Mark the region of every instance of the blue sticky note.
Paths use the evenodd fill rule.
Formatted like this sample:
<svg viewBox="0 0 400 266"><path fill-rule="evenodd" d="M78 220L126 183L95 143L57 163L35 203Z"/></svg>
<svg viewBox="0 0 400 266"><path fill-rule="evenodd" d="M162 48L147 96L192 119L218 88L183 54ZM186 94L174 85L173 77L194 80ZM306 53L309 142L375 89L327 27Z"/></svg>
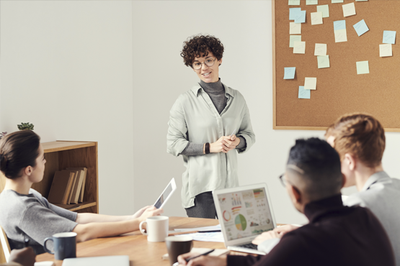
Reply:
<svg viewBox="0 0 400 266"><path fill-rule="evenodd" d="M364 20L364 19L360 21L354 25L353 26L358 35L359 36L360 36L367 32L368 30L369 32L369 29Z"/></svg>
<svg viewBox="0 0 400 266"><path fill-rule="evenodd" d="M300 99L310 99L310 92L312 91L304 89L304 86L299 86L298 97Z"/></svg>
<svg viewBox="0 0 400 266"><path fill-rule="evenodd" d="M301 8L290 8L289 11L289 20L295 20L295 18L297 15L297 13L301 11Z"/></svg>
<svg viewBox="0 0 400 266"><path fill-rule="evenodd" d="M382 43L387 44L395 44L396 35L396 31L386 31L386 29L383 33L383 39Z"/></svg>
<svg viewBox="0 0 400 266"><path fill-rule="evenodd" d="M337 20L339 21L334 21L334 30L341 30L346 29L346 21L344 20Z"/></svg>
<svg viewBox="0 0 400 266"><path fill-rule="evenodd" d="M295 77L295 73L296 67L285 67L284 70L284 79L294 79Z"/></svg>
<svg viewBox="0 0 400 266"><path fill-rule="evenodd" d="M297 12L297 13L294 20L295 23L305 23L306 21L306 11L304 10L305 11L301 11Z"/></svg>

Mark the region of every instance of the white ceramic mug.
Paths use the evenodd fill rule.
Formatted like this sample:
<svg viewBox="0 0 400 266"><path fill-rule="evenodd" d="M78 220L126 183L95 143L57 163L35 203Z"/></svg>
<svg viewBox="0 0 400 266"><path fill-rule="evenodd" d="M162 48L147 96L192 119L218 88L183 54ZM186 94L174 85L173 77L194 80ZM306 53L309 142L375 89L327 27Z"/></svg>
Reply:
<svg viewBox="0 0 400 266"><path fill-rule="evenodd" d="M152 216L154 217L149 217L144 221L141 222L139 226L140 231L143 235L147 235L147 240L150 242L163 242L168 235L169 223L169 218L166 216ZM146 228L146 230L142 228L143 224L147 223Z"/></svg>

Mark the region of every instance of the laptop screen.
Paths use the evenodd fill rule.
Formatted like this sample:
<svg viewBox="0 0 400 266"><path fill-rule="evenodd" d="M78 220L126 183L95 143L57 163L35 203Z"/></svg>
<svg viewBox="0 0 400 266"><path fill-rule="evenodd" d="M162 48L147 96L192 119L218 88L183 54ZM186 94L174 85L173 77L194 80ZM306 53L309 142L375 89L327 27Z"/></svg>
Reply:
<svg viewBox="0 0 400 266"><path fill-rule="evenodd" d="M274 229L274 225L271 211L269 207L268 198L264 187L256 188L226 193L217 194L222 217L218 217L221 223L221 220L224 224L226 236L228 241L255 236L267 231Z"/></svg>

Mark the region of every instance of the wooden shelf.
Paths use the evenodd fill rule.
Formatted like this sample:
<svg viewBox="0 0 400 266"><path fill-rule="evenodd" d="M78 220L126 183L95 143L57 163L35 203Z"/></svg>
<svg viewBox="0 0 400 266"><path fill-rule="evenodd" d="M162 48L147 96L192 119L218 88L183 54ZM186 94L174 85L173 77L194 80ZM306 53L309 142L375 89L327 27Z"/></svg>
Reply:
<svg viewBox="0 0 400 266"><path fill-rule="evenodd" d="M32 188L36 190L47 198L56 171L63 170L69 167L85 167L88 169L86 179L84 195L84 202L81 203L63 206L63 207L72 211L80 211L84 210L86 212L98 213L98 151L97 142L75 141L56 141L42 143L44 150L46 161L45 169L43 179L40 183L33 184ZM5 178L1 173L0 182L0 191L4 190Z"/></svg>

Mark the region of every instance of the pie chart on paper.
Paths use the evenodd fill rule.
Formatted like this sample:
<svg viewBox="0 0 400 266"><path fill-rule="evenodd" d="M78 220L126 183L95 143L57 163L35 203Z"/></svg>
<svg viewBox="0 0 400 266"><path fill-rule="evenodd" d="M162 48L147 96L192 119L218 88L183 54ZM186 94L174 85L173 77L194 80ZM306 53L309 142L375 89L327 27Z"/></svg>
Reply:
<svg viewBox="0 0 400 266"><path fill-rule="evenodd" d="M245 218L242 214L240 214L235 217L235 223L236 227L239 231L243 231L246 230L247 224L247 222Z"/></svg>

